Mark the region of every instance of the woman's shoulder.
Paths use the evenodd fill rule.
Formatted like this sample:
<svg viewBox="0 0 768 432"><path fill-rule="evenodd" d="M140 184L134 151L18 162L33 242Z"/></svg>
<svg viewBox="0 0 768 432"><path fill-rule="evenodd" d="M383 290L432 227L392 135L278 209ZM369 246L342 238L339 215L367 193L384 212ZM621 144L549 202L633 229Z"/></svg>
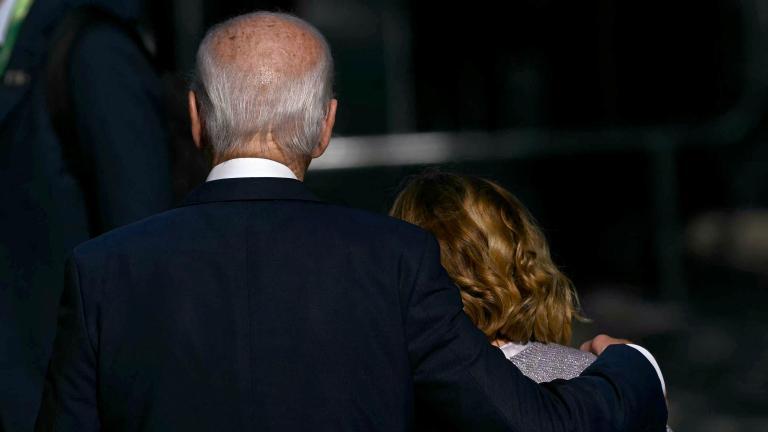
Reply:
<svg viewBox="0 0 768 432"><path fill-rule="evenodd" d="M532 342L527 344L520 350L513 355L507 357L527 376L537 382L546 382L558 379L570 379L579 376L581 372L594 362L596 358L594 355L566 346L555 344L547 344Z"/></svg>

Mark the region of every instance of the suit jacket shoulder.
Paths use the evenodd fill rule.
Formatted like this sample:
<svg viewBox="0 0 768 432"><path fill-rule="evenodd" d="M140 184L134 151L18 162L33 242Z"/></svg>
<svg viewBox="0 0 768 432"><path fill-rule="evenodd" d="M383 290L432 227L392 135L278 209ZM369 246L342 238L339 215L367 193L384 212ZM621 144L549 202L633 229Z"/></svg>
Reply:
<svg viewBox="0 0 768 432"><path fill-rule="evenodd" d="M416 225L391 217L364 210L322 202L310 203L286 202L271 204L287 208L285 213L291 213L295 210L301 210L301 214L295 221L294 229L303 224L309 229L321 230L359 247L406 253L422 249L426 238L432 235ZM162 253L163 246L170 247L177 243L169 244L169 237L179 236L174 240L184 243L195 242L188 234L189 225L200 222L208 216L216 218L219 211L227 211L223 206L204 208L196 206L185 206L163 212L113 230L78 245L73 251L73 255L79 260L95 259L99 256L122 256L139 253ZM243 210L248 205L243 203L234 203L235 211ZM309 225L303 221L315 218L315 222ZM215 232L217 227L209 226L210 231ZM242 221L231 221L235 225ZM203 237L206 232L198 232Z"/></svg>

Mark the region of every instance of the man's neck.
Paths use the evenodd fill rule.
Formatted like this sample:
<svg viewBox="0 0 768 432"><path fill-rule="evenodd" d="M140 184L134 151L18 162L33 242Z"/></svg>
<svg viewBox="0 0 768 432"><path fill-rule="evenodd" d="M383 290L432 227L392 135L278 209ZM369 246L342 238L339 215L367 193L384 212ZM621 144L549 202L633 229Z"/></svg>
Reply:
<svg viewBox="0 0 768 432"><path fill-rule="evenodd" d="M229 160L241 158L255 158L268 159L277 162L286 166L293 172L298 180L303 181L310 162L311 158L307 156L302 156L290 155L273 142L269 141L265 143L260 141L254 145L244 146L245 150L227 153L226 155L213 155L213 167Z"/></svg>

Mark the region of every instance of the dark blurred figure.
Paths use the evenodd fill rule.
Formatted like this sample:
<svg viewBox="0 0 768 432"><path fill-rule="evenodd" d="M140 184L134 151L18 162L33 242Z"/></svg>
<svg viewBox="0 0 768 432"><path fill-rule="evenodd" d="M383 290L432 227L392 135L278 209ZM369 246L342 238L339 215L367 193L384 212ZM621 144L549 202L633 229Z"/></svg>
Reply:
<svg viewBox="0 0 768 432"><path fill-rule="evenodd" d="M11 432L32 430L36 416L55 329L56 311L64 276L64 259L73 246L105 231L168 208L172 202L166 124L162 102L162 88L143 45L131 30L140 13L140 0L0 0L20 18L26 5L32 4L24 20L11 18L0 53L11 53L0 64L0 183L3 187L0 211L0 431ZM85 5L100 8L108 19L101 23L72 20L72 13ZM59 104L58 121L66 123L63 129L53 127L50 107ZM52 87L65 94L52 103ZM61 77L48 86L51 75ZM60 59L52 59L51 52L58 52Z"/></svg>

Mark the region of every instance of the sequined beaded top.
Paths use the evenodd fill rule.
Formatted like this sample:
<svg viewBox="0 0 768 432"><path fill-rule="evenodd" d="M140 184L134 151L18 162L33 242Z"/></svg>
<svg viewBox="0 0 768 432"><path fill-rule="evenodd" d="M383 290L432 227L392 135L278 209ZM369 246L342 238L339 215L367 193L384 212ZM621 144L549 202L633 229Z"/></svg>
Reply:
<svg viewBox="0 0 768 432"><path fill-rule="evenodd" d="M507 344L501 347L506 357L520 369L522 373L538 383L551 381L557 379L573 379L596 360L596 356L576 349L556 344L546 344L535 342L531 342L525 345Z"/></svg>

